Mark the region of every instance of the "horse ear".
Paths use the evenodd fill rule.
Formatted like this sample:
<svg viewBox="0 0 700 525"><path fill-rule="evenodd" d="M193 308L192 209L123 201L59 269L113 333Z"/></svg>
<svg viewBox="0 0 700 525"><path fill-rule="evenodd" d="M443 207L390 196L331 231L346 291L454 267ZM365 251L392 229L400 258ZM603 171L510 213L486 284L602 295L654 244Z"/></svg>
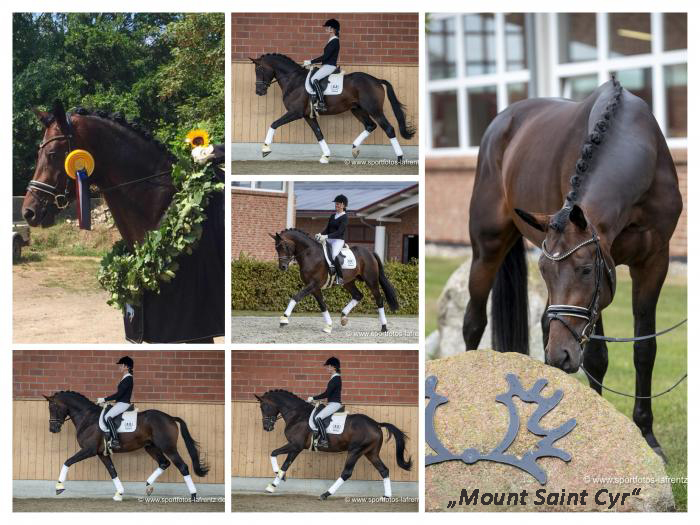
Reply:
<svg viewBox="0 0 700 525"><path fill-rule="evenodd" d="M583 211L578 205L574 205L569 215L569 218L573 224L577 226L580 230L585 231L588 225L588 222L585 216Z"/></svg>
<svg viewBox="0 0 700 525"><path fill-rule="evenodd" d="M254 394L254 396L258 401L262 402L264 400L256 394Z"/></svg>
<svg viewBox="0 0 700 525"><path fill-rule="evenodd" d="M268 233L269 236L274 239L277 240L277 233L273 234L272 233Z"/></svg>
<svg viewBox="0 0 700 525"><path fill-rule="evenodd" d="M538 230L545 233L547 221L542 218L535 217L535 216L523 210L517 208L513 211L525 222L529 225Z"/></svg>
<svg viewBox="0 0 700 525"><path fill-rule="evenodd" d="M258 64L259 63L259 59L255 59L250 57L248 57L251 62L255 64Z"/></svg>
<svg viewBox="0 0 700 525"><path fill-rule="evenodd" d="M52 112L53 116L62 132L65 134L69 134L69 127L66 118L66 113L63 105L61 101L57 99L54 102Z"/></svg>
<svg viewBox="0 0 700 525"><path fill-rule="evenodd" d="M53 396L49 397L50 396L43 395L44 398L49 402L51 402L53 400Z"/></svg>
<svg viewBox="0 0 700 525"><path fill-rule="evenodd" d="M36 116L40 122L45 126L43 127L48 127L53 119L52 115L49 112L41 111L34 107L32 107L32 111Z"/></svg>

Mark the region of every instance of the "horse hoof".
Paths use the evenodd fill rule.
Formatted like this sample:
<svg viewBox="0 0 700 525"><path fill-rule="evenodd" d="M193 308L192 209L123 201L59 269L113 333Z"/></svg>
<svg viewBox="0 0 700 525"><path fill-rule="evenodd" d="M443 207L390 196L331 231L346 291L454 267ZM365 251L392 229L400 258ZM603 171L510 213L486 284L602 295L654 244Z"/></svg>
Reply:
<svg viewBox="0 0 700 525"><path fill-rule="evenodd" d="M331 333L332 329L332 325L327 325L323 328L323 332L329 334Z"/></svg>
<svg viewBox="0 0 700 525"><path fill-rule="evenodd" d="M329 157L325 155L323 155L319 160L320 163L323 164L329 164Z"/></svg>
<svg viewBox="0 0 700 525"><path fill-rule="evenodd" d="M352 146L352 154L353 158L357 158L359 155L360 150L359 147Z"/></svg>
<svg viewBox="0 0 700 525"><path fill-rule="evenodd" d="M280 326L281 328L286 327L289 323L289 319L288 317L283 315L279 319Z"/></svg>
<svg viewBox="0 0 700 525"><path fill-rule="evenodd" d="M324 493L320 495L319 499L322 501L328 500L327 499L328 497L332 495L328 492L324 492Z"/></svg>
<svg viewBox="0 0 700 525"><path fill-rule="evenodd" d="M268 493L273 493L275 492L275 488L272 484L268 484L265 490Z"/></svg>
<svg viewBox="0 0 700 525"><path fill-rule="evenodd" d="M65 491L65 489L56 489L56 495L59 495Z"/></svg>
<svg viewBox="0 0 700 525"><path fill-rule="evenodd" d="M154 486L147 483L146 486L146 495L149 496L151 495L154 489Z"/></svg>
<svg viewBox="0 0 700 525"><path fill-rule="evenodd" d="M668 460L660 445L652 448L653 451L660 456L664 463L664 464L668 464Z"/></svg>
<svg viewBox="0 0 700 525"><path fill-rule="evenodd" d="M118 502L123 501L123 496L121 493L117 492L116 491L112 499Z"/></svg>
<svg viewBox="0 0 700 525"><path fill-rule="evenodd" d="M386 332L388 331L387 326L386 324L383 324L381 328L381 332Z"/></svg>
<svg viewBox="0 0 700 525"><path fill-rule="evenodd" d="M55 486L56 494L57 495L59 495L65 491L65 487L62 482L57 482Z"/></svg>
<svg viewBox="0 0 700 525"><path fill-rule="evenodd" d="M397 158L397 162L398 164L402 164L403 162L403 156L398 156Z"/></svg>
<svg viewBox="0 0 700 525"><path fill-rule="evenodd" d="M342 317L341 318L341 326L346 326L348 324L349 318L345 316L344 316Z"/></svg>
<svg viewBox="0 0 700 525"><path fill-rule="evenodd" d="M264 144L261 150L262 154L263 159L271 153L271 149L269 145Z"/></svg>

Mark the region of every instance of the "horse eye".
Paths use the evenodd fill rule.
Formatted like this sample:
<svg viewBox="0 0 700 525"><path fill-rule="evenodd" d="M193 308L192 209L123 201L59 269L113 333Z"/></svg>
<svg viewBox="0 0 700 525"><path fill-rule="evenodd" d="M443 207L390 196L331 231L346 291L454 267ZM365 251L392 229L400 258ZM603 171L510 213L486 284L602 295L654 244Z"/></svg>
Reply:
<svg viewBox="0 0 700 525"><path fill-rule="evenodd" d="M581 268L582 275L587 275L591 274L592 270L592 266L588 265Z"/></svg>

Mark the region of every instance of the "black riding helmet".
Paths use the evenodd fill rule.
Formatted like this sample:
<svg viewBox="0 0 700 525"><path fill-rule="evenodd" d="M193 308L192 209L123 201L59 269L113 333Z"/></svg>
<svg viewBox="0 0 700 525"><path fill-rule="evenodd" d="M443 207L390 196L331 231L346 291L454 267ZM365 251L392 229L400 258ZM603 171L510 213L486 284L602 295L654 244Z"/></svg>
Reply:
<svg viewBox="0 0 700 525"><path fill-rule="evenodd" d="M340 371L341 365L339 359L335 357L329 357L324 364L324 366L325 366L329 365L334 367L339 373Z"/></svg>
<svg viewBox="0 0 700 525"><path fill-rule="evenodd" d="M125 356L121 358L117 362L116 364L122 364L126 366L130 369L134 367L134 363L133 359L128 356Z"/></svg>
<svg viewBox="0 0 700 525"><path fill-rule="evenodd" d="M333 201L335 203L340 203L344 205L347 209L348 203L348 199L345 195L341 194L338 194Z"/></svg>
<svg viewBox="0 0 700 525"><path fill-rule="evenodd" d="M336 19L332 18L332 19L327 20L322 27L330 27L335 30L336 35L339 33L340 29L340 25L338 21Z"/></svg>

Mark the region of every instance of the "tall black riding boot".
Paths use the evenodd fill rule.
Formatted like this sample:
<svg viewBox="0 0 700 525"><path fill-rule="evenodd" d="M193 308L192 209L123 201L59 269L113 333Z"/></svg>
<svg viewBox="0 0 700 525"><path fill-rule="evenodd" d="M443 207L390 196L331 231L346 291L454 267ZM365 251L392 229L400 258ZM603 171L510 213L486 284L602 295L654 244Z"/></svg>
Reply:
<svg viewBox="0 0 700 525"><path fill-rule="evenodd" d="M107 417L105 419L107 423L110 430L111 436L110 448L114 449L119 449L121 446L119 440L118 435L113 418Z"/></svg>
<svg viewBox="0 0 700 525"><path fill-rule="evenodd" d="M328 439L325 428L323 422L320 418L316 418L315 423L317 427L320 434L320 437L316 445L320 448L328 448L329 444Z"/></svg>
<svg viewBox="0 0 700 525"><path fill-rule="evenodd" d="M313 80L313 86L316 92L318 99L317 106L317 111L321 112L326 111L327 108L324 101L323 91L321 88L318 80Z"/></svg>
<svg viewBox="0 0 700 525"><path fill-rule="evenodd" d="M337 255L333 262L336 270L336 282L338 285L342 285L344 283L343 278L342 265L339 259L339 255L338 257Z"/></svg>

